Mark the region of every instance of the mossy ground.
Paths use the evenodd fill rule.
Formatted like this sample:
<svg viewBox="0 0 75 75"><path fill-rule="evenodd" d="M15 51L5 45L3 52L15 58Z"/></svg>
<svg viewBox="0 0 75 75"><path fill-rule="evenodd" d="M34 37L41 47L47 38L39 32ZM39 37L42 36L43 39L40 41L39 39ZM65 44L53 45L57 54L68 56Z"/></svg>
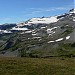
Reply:
<svg viewBox="0 0 75 75"><path fill-rule="evenodd" d="M1 58L0 56L0 75L75 75L75 58L61 58L57 57L53 58L55 57L51 58Z"/></svg>

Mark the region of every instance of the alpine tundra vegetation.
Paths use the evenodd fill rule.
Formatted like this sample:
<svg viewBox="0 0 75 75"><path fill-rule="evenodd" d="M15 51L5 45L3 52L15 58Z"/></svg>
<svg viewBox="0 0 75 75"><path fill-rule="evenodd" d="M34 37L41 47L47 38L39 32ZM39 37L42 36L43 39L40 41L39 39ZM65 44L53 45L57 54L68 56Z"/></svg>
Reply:
<svg viewBox="0 0 75 75"><path fill-rule="evenodd" d="M0 0L0 75L75 75L75 8L74 6L75 0L51 0L53 1L47 0Z"/></svg>

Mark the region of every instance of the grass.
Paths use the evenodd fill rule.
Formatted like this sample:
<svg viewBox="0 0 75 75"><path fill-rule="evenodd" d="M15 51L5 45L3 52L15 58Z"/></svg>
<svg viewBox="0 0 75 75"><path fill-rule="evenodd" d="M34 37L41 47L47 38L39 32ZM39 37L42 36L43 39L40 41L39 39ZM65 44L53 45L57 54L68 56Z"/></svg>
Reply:
<svg viewBox="0 0 75 75"><path fill-rule="evenodd" d="M71 33L72 33L74 28L70 27L66 27L68 28L61 34L65 36L66 36Z"/></svg>
<svg viewBox="0 0 75 75"><path fill-rule="evenodd" d="M75 58L63 58L65 59L61 58L0 58L0 75L75 75Z"/></svg>

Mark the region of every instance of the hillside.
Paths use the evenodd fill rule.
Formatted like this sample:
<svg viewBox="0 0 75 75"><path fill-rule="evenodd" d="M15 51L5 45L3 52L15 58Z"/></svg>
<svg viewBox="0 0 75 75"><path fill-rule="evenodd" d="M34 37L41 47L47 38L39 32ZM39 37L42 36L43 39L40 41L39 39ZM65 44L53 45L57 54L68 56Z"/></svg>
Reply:
<svg viewBox="0 0 75 75"><path fill-rule="evenodd" d="M37 58L42 57L46 58L44 57L63 57L61 56L68 57L75 57L75 9L71 9L69 12L62 15L57 16L53 17L49 17L45 18L46 17L38 18L33 18L27 21L22 23L16 24L17 25L13 27L8 29L8 28L3 31L8 31L6 34L5 32L1 34L0 41L0 56L9 57L35 57ZM2 33L2 30L1 31ZM12 33L9 33L10 32Z"/></svg>

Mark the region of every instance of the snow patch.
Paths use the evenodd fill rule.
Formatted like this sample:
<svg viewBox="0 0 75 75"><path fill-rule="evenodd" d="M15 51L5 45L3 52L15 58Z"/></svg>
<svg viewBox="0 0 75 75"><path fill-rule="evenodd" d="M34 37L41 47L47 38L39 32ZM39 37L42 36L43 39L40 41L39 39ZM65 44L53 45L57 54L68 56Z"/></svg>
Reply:
<svg viewBox="0 0 75 75"><path fill-rule="evenodd" d="M27 31L24 33L31 33L33 31Z"/></svg>
<svg viewBox="0 0 75 75"><path fill-rule="evenodd" d="M38 34L32 34L32 36L36 36Z"/></svg>
<svg viewBox="0 0 75 75"><path fill-rule="evenodd" d="M17 27L19 28L14 27L10 30L17 30L24 31L29 29L27 28L21 28Z"/></svg>
<svg viewBox="0 0 75 75"><path fill-rule="evenodd" d="M39 39L40 42L42 39Z"/></svg>
<svg viewBox="0 0 75 75"><path fill-rule="evenodd" d="M70 36L68 36L67 35L66 40L70 39Z"/></svg>
<svg viewBox="0 0 75 75"><path fill-rule="evenodd" d="M28 20L28 24L32 24L43 23L47 24L57 22L59 19L58 20L56 16L52 17L44 18L32 18L29 22Z"/></svg>
<svg viewBox="0 0 75 75"><path fill-rule="evenodd" d="M47 27L41 27L41 29L45 29Z"/></svg>
<svg viewBox="0 0 75 75"><path fill-rule="evenodd" d="M13 33L10 31L4 30L4 33Z"/></svg>
<svg viewBox="0 0 75 75"><path fill-rule="evenodd" d="M57 42L62 41L64 39L62 38L55 40Z"/></svg>
<svg viewBox="0 0 75 75"><path fill-rule="evenodd" d="M52 43L56 41L54 41L50 41L47 43Z"/></svg>
<svg viewBox="0 0 75 75"><path fill-rule="evenodd" d="M4 33L8 33L9 34L13 32L5 30L0 30L0 34Z"/></svg>
<svg viewBox="0 0 75 75"><path fill-rule="evenodd" d="M42 37L33 37L33 39L40 39Z"/></svg>

